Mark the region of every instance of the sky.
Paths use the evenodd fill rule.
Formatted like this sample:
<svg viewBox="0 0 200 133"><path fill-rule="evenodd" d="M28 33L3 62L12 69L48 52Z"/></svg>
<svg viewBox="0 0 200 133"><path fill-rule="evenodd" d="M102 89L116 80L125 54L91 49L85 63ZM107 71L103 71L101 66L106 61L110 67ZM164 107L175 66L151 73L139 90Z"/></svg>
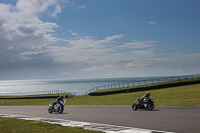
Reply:
<svg viewBox="0 0 200 133"><path fill-rule="evenodd" d="M58 79L62 78L67 79L100 78L123 77L169 76L191 74L200 74L200 0L8 0L0 0L0 80L53 79Z"/></svg>

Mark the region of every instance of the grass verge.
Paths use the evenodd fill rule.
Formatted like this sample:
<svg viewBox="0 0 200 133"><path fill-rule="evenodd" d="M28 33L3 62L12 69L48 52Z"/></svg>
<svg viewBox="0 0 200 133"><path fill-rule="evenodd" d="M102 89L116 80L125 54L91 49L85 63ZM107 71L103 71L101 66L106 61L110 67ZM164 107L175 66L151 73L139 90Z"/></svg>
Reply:
<svg viewBox="0 0 200 133"><path fill-rule="evenodd" d="M156 90L152 90L150 91L151 95L153 97L156 106L160 105L165 106L200 106L200 96L199 98L200 90L200 84L196 84L194 85L187 85L178 87L174 87ZM131 105L135 99L135 98L139 98L144 95L147 91L143 91L139 92L125 93L118 94L99 96L76 96L69 98L65 99L67 100L66 104L69 105ZM57 99L53 98L55 99L49 98L51 99L0 99L0 106L26 106L47 105L52 102L50 101L54 101Z"/></svg>
<svg viewBox="0 0 200 133"><path fill-rule="evenodd" d="M157 90L151 90L150 92L155 102L155 105L176 106L200 106L200 100L199 96L200 92L200 84L195 84L197 85L189 85L178 87L174 87ZM70 98L68 103L72 105L131 105L135 99L135 98L139 98L145 94L146 92L147 91L142 91L140 92L126 93L109 95L101 96L92 96L80 97L76 97Z"/></svg>
<svg viewBox="0 0 200 133"><path fill-rule="evenodd" d="M86 130L82 128L69 127L65 127L57 124L52 124L44 122L28 120L17 119L13 118L6 118L0 117L0 133L34 133L38 132L45 133L81 133L103 133L99 131L96 131Z"/></svg>

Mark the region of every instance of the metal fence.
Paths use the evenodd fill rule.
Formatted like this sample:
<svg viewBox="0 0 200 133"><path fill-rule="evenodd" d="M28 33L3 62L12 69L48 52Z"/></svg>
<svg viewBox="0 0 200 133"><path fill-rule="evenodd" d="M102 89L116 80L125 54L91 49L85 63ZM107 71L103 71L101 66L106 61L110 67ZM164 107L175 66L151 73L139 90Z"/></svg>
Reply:
<svg viewBox="0 0 200 133"><path fill-rule="evenodd" d="M191 79L195 79L200 78L200 74L195 74L191 75L178 76L168 77L164 77L152 79L145 80L135 81L125 83L109 84L110 85L97 86L89 90L85 93L86 95L92 92L99 91L99 90L112 89L122 88L131 87L136 87L136 86L138 87L144 85L148 85L156 83L162 83L171 81L182 82L184 80Z"/></svg>

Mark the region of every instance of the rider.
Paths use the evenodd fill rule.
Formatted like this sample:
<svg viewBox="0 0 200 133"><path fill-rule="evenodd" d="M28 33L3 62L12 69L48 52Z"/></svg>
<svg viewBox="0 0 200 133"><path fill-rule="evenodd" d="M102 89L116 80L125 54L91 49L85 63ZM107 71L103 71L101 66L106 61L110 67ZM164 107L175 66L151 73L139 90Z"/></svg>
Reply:
<svg viewBox="0 0 200 133"><path fill-rule="evenodd" d="M146 92L146 94L139 99L139 103L140 102L146 97L148 98L150 96L150 92Z"/></svg>
<svg viewBox="0 0 200 133"><path fill-rule="evenodd" d="M61 94L56 100L56 102L54 102L53 106L54 108L54 105L61 102L61 101L64 102L63 100L63 96Z"/></svg>

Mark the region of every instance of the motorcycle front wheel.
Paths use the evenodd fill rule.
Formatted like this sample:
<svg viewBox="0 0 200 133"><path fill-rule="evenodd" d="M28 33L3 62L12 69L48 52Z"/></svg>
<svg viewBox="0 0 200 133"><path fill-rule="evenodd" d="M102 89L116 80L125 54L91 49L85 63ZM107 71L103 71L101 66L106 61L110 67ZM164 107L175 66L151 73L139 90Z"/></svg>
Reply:
<svg viewBox="0 0 200 133"><path fill-rule="evenodd" d="M48 110L49 113L52 113L52 106L50 106Z"/></svg>
<svg viewBox="0 0 200 133"><path fill-rule="evenodd" d="M154 104L153 103L149 103L147 107L148 110L153 110L154 108Z"/></svg>
<svg viewBox="0 0 200 133"><path fill-rule="evenodd" d="M134 110L137 110L138 109L136 104L134 103L132 106L133 111Z"/></svg>

